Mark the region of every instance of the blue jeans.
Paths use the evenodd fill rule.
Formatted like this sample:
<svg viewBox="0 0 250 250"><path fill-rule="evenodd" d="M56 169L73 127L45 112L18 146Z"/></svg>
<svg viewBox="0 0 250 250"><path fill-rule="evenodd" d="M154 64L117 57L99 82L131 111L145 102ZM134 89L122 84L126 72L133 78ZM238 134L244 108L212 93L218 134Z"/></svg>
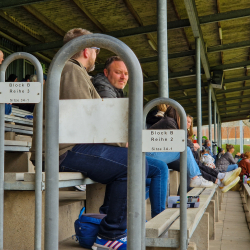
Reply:
<svg viewBox="0 0 250 250"><path fill-rule="evenodd" d="M167 164L160 160L153 158L147 156L146 158L148 163L149 169L149 170L146 183L146 200L149 196L151 204L151 214L152 218L159 214L160 213L165 210L166 206L167 187L168 179L168 168Z"/></svg>
<svg viewBox="0 0 250 250"><path fill-rule="evenodd" d="M238 165L236 164L231 164L233 165L229 165L226 171L227 172L234 170L238 168Z"/></svg>
<svg viewBox="0 0 250 250"><path fill-rule="evenodd" d="M195 160L191 150L188 146L187 149L187 174L189 178L193 178L193 177L201 175L200 169L199 168ZM180 153L178 152L151 152L145 154L150 157L155 158L164 162L167 164L172 162L180 158Z"/></svg>
<svg viewBox="0 0 250 250"><path fill-rule="evenodd" d="M60 172L80 172L94 181L104 184L107 184L104 206L106 210L107 215L101 222L98 235L102 238L109 240L115 240L120 238L126 236L127 218L127 158L128 152L127 148L118 147L102 144L80 144L75 146L72 150L68 151L66 157L60 166Z"/></svg>

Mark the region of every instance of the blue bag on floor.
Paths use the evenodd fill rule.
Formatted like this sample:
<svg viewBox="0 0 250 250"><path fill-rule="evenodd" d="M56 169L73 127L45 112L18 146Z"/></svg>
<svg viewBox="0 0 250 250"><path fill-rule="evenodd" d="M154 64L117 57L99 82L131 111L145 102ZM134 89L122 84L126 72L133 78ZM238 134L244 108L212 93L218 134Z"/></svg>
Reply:
<svg viewBox="0 0 250 250"><path fill-rule="evenodd" d="M76 235L73 235L76 237L76 241L78 241L81 247L89 249L91 249L91 248L95 241L99 230L99 226L102 220L106 215L107 214L96 214L92 213L84 214L82 213L86 210L83 207L80 212L79 217L75 222L75 229Z"/></svg>

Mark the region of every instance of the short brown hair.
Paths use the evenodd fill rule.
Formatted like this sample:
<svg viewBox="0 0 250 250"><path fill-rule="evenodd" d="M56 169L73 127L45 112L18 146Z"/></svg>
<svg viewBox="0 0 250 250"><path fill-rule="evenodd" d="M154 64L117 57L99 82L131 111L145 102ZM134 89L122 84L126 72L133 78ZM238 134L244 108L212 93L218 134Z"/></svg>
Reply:
<svg viewBox="0 0 250 250"><path fill-rule="evenodd" d="M250 159L250 152L249 151L247 152L244 153L245 158Z"/></svg>
<svg viewBox="0 0 250 250"><path fill-rule="evenodd" d="M63 39L64 44L65 44L73 39L78 37L84 35L92 34L93 33L85 29L79 28L74 28L70 30L65 34L65 35ZM80 57L81 55L81 51L78 52L70 58L76 59Z"/></svg>
<svg viewBox="0 0 250 250"><path fill-rule="evenodd" d="M113 56L111 57L106 60L104 68L108 70L109 66L113 63L111 62L118 61L122 61L122 59L118 56Z"/></svg>
<svg viewBox="0 0 250 250"><path fill-rule="evenodd" d="M233 148L235 147L231 144L226 144L226 150L228 151L232 149Z"/></svg>

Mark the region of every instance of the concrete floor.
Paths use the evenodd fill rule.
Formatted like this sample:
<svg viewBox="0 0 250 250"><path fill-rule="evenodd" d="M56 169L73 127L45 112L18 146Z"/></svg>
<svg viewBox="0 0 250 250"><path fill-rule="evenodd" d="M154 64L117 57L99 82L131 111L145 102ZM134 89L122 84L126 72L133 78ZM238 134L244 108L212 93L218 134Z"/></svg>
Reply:
<svg viewBox="0 0 250 250"><path fill-rule="evenodd" d="M224 194L221 212L219 210L219 222L216 223L216 230L215 232L216 236L215 240L210 240L209 245L210 245L209 250L250 250L250 233L247 225L242 203L241 197L239 192L230 191Z"/></svg>
<svg viewBox="0 0 250 250"><path fill-rule="evenodd" d="M221 211L219 211L219 222L216 223L216 230L215 232L216 236L215 240L210 240L209 245L210 245L209 250L250 250L250 233L247 225L239 192L228 191L224 196ZM59 250L68 250L79 249L86 250L80 247L78 243L74 242L71 238L59 244ZM147 219L148 221L151 217L150 211L151 209L149 201L147 203Z"/></svg>

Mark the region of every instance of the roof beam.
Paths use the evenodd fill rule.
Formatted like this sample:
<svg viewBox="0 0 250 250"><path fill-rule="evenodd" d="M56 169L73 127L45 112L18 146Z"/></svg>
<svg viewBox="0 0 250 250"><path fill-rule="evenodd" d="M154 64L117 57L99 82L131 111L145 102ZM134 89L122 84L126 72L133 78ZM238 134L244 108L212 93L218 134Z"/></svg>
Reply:
<svg viewBox="0 0 250 250"><path fill-rule="evenodd" d="M39 41L43 42L45 41L44 37L39 34L35 31L31 29L27 26L20 22L18 20L11 16L9 14L2 10L0 10L0 16L13 25L27 34L31 36Z"/></svg>
<svg viewBox="0 0 250 250"><path fill-rule="evenodd" d="M250 16L250 8L246 9L233 11L223 13L215 14L201 17L197 17L200 24L212 23L215 22L222 21ZM153 24L153 25L144 26L115 31L109 32L106 34L113 36L117 38L119 38L138 35L156 32L157 30L157 24ZM36 47L29 46L26 50L27 52L31 52L36 50L37 51L47 50L56 48L60 48L63 44L61 40L60 41L56 41L52 43L48 43L37 45L36 46ZM181 28L190 27L190 23L188 19L184 19L182 20L168 22L167 27L168 25L168 30Z"/></svg>
<svg viewBox="0 0 250 250"><path fill-rule="evenodd" d="M6 8L10 8L26 5L32 4L40 2L50 1L48 0L1 0L0 3L0 9Z"/></svg>
<svg viewBox="0 0 250 250"><path fill-rule="evenodd" d="M237 115L235 114L229 114L231 115L224 114L226 115L222 115L221 118L224 119L222 118L234 117ZM240 109L238 115L244 115L248 116L250 113L250 111L240 112Z"/></svg>
<svg viewBox="0 0 250 250"><path fill-rule="evenodd" d="M217 96L219 94L224 94L240 91L249 90L250 88L250 86L246 86L244 87L239 88L237 87L238 88L233 88L225 90L220 90L216 92Z"/></svg>
<svg viewBox="0 0 250 250"><path fill-rule="evenodd" d="M248 39L247 41L243 41L239 42L226 44L210 47L207 48L207 53L221 52L224 51L234 49L248 47L250 47L250 42Z"/></svg>
<svg viewBox="0 0 250 250"><path fill-rule="evenodd" d="M89 19L102 33L106 33L106 30L102 24L91 14L85 6L86 5L82 4L79 0L71 0L71 2L75 4L87 19Z"/></svg>
<svg viewBox="0 0 250 250"><path fill-rule="evenodd" d="M228 104L227 103L226 108L238 106L236 105L243 105L241 106L246 105L250 105L250 102L248 101L246 102L242 102L238 103ZM223 110L225 107L226 106L223 106ZM219 108L221 108L220 106Z"/></svg>
<svg viewBox="0 0 250 250"><path fill-rule="evenodd" d="M235 82L244 81L250 80L250 76L242 76L244 77L240 77L234 78L224 79L223 82L224 84L231 83Z"/></svg>
<svg viewBox="0 0 250 250"><path fill-rule="evenodd" d="M248 60L246 61L240 62L228 64L213 66L215 67L211 67L211 71L218 70L223 70L236 69L246 67L250 65L250 60Z"/></svg>
<svg viewBox="0 0 250 250"><path fill-rule="evenodd" d="M250 95L246 95L242 96L238 96L226 98L216 100L218 101L216 102L223 102L237 100L241 99L239 100L246 98L250 98Z"/></svg>
<svg viewBox="0 0 250 250"><path fill-rule="evenodd" d="M23 8L44 24L58 34L62 36L64 36L66 32L61 29L56 25L48 19L33 7L29 5L30 6L23 6Z"/></svg>

